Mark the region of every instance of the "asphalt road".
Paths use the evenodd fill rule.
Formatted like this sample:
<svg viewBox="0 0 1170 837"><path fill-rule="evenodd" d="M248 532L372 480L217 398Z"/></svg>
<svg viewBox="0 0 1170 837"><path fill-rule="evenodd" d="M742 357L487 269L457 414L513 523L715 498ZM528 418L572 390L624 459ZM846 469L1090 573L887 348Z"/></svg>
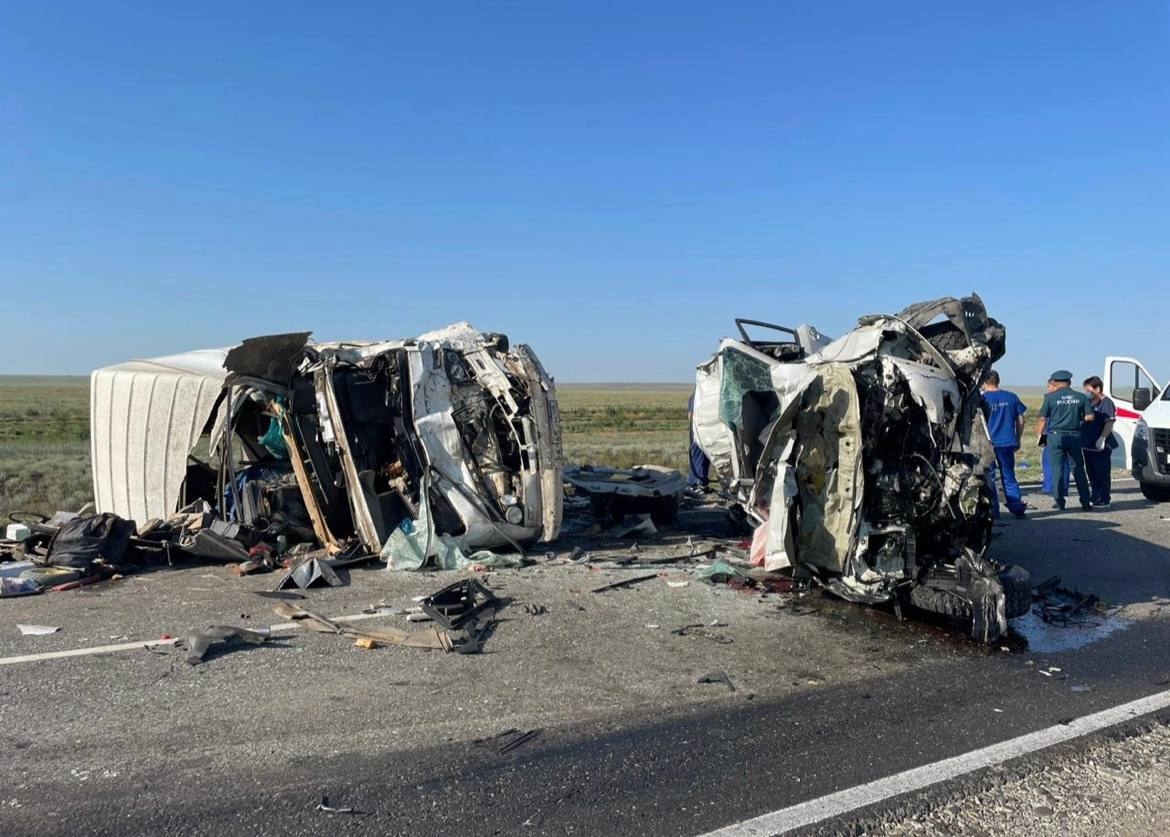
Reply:
<svg viewBox="0 0 1170 837"><path fill-rule="evenodd" d="M1170 630L1163 611L1170 602L1170 507L1147 504L1132 483L1120 483L1109 512L1035 512L1028 521L1007 521L996 530L995 557L1100 595L1120 610L1097 628L1048 629L1027 623L1027 637L993 648L978 647L936 626L899 622L889 614L812 597L801 603L811 614L692 582L684 589L654 582L618 595L588 593L597 576L574 566L496 574L491 583L517 600L483 656L469 658L400 649L359 652L329 636L295 634L266 647L223 654L194 669L166 650L0 665L0 745L8 768L0 802L0 834L74 834L695 834L1170 688ZM0 602L7 621L61 625L59 635L24 638L9 626L0 635L2 657L158 635L159 627L185 621L273 623L256 579L229 579L219 570L191 569L140 579L133 586ZM398 602L437 586L435 577L355 573L350 588L312 592L305 605L332 614L360 612L360 603L394 596ZM671 636L672 621L722 621L710 640ZM695 674L725 669L737 687L695 683ZM510 751L505 746L516 734L490 738L508 729L538 732ZM522 603L547 602L547 615L520 615ZM316 810L323 795L345 814Z"/></svg>

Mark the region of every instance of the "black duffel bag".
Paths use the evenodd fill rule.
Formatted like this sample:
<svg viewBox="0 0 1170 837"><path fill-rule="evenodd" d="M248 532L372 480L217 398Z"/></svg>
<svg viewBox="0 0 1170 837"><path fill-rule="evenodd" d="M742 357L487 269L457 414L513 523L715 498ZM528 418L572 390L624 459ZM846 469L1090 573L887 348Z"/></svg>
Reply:
<svg viewBox="0 0 1170 837"><path fill-rule="evenodd" d="M124 559L130 540L136 529L134 521L128 521L112 513L103 513L98 515L73 519L62 524L50 541L46 556L40 562L48 565L85 570L98 560L103 560L109 564L118 564Z"/></svg>

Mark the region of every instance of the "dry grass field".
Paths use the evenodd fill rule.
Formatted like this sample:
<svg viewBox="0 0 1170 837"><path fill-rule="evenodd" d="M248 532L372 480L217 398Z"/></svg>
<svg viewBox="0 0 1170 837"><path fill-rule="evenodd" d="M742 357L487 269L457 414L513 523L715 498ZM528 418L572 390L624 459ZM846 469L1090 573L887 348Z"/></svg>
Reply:
<svg viewBox="0 0 1170 837"><path fill-rule="evenodd" d="M76 510L92 497L89 442L88 377L0 376L0 520L6 523L10 511L28 511L46 514L59 509Z"/></svg>

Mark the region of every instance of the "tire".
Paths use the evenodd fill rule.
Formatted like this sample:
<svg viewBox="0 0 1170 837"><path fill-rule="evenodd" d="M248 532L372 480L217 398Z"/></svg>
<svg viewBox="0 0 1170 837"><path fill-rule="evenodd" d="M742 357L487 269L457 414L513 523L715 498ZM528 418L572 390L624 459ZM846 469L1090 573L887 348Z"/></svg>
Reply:
<svg viewBox="0 0 1170 837"><path fill-rule="evenodd" d="M1145 498L1154 502L1170 502L1170 486L1164 486L1141 482L1139 485L1142 493Z"/></svg>
<svg viewBox="0 0 1170 837"><path fill-rule="evenodd" d="M970 602L951 592L938 588L917 584L910 588L910 601L913 606L921 610L958 620L969 622L972 618L972 611Z"/></svg>
<svg viewBox="0 0 1170 837"><path fill-rule="evenodd" d="M1028 571L1018 566L1011 566L999 574L999 580L1003 588L1005 599L1005 618L1014 619L1025 615L1030 611L1032 603L1032 588Z"/></svg>
<svg viewBox="0 0 1170 837"><path fill-rule="evenodd" d="M927 325L920 330L923 336L937 349L942 352L955 351L966 348L968 344L966 336L959 328L948 321Z"/></svg>
<svg viewBox="0 0 1170 837"><path fill-rule="evenodd" d="M963 331L948 320L930 324L920 329L920 333L937 349L942 352L957 351L968 347L969 343ZM1003 326L993 318L988 318L988 328L986 334L992 362L1003 356L1005 352L1005 336Z"/></svg>

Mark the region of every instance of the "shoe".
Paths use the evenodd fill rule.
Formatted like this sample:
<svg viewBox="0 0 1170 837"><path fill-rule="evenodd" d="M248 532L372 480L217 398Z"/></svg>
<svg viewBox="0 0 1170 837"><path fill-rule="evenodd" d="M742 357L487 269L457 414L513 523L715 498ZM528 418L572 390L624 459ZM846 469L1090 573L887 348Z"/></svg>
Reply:
<svg viewBox="0 0 1170 837"><path fill-rule="evenodd" d="M1059 510L1065 510L1065 503L1062 501L1054 501L1053 508Z"/></svg>
<svg viewBox="0 0 1170 837"><path fill-rule="evenodd" d="M1081 506L1082 510L1087 512L1092 511L1093 507L1090 503L1082 503Z"/></svg>
<svg viewBox="0 0 1170 837"><path fill-rule="evenodd" d="M1111 505L1109 501L1097 501L1092 503L1093 506L1100 508L1108 509Z"/></svg>
<svg viewBox="0 0 1170 837"><path fill-rule="evenodd" d="M1017 511L1012 513L1015 518L1021 520L1026 518L1026 513L1023 511Z"/></svg>

